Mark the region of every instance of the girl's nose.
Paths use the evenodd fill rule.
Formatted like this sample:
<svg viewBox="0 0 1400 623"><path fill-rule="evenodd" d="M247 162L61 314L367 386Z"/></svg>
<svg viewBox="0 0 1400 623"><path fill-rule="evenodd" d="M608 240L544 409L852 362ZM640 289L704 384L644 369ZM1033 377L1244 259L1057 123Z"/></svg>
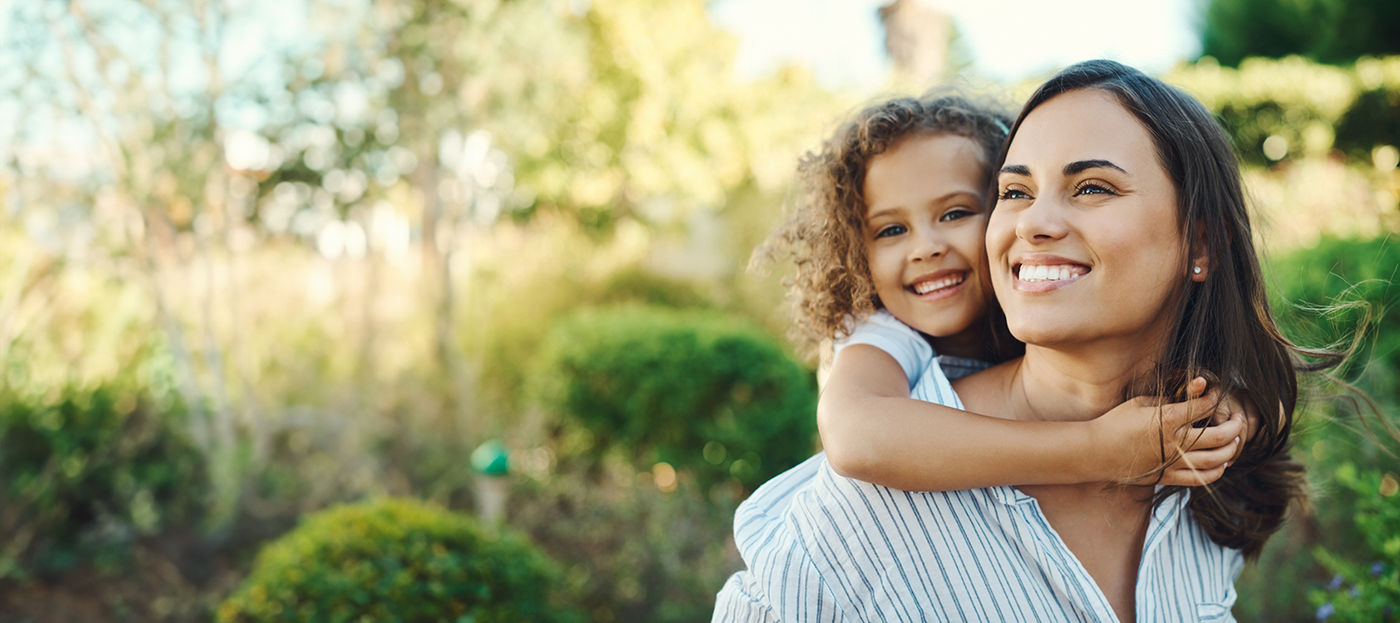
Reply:
<svg viewBox="0 0 1400 623"><path fill-rule="evenodd" d="M936 233L933 228L928 228L914 234L914 244L910 250L910 261L920 261L937 258L943 255L947 252L948 245L945 239Z"/></svg>

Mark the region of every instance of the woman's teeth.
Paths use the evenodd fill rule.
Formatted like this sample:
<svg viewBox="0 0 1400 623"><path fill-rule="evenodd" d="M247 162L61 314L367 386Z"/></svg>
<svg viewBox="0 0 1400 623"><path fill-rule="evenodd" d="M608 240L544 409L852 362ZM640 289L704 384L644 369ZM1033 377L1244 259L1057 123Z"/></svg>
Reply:
<svg viewBox="0 0 1400 623"><path fill-rule="evenodd" d="M965 278L965 274L958 274L931 281L918 283L913 286L914 291L920 295L926 294L933 291L957 285L963 282Z"/></svg>
<svg viewBox="0 0 1400 623"><path fill-rule="evenodd" d="M1018 277L1021 281L1032 282L1054 281L1077 278L1086 272L1083 267L1074 265L1060 265L1056 266L1038 265L1021 265Z"/></svg>

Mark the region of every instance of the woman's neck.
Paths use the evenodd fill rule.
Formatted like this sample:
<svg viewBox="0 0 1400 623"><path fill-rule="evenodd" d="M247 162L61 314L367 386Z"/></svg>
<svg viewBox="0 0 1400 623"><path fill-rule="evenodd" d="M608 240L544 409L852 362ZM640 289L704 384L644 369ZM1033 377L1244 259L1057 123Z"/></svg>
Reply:
<svg viewBox="0 0 1400 623"><path fill-rule="evenodd" d="M1106 349L1091 346L1075 349L1058 347L1054 350L1028 345L1024 356L1009 373L1010 397L1018 403L1013 407L1020 419L1040 421L1084 421L1096 418L1122 403L1124 399L1124 389L1131 381L1150 370L1152 361L1143 348Z"/></svg>

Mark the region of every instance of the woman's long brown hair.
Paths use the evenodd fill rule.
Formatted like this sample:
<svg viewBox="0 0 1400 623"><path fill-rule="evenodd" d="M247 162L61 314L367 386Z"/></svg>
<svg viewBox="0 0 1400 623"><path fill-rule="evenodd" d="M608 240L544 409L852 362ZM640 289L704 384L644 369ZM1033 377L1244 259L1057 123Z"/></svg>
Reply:
<svg viewBox="0 0 1400 623"><path fill-rule="evenodd" d="M1098 60L1074 64L1042 84L1022 108L993 169L999 170L1023 120L1036 107L1062 93L1093 88L1110 94L1150 132L1160 162L1177 190L1179 232L1187 245L1205 245L1209 259L1209 278L1202 282L1187 280L1175 302L1175 318L1153 372L1124 392L1170 397L1178 395L1185 380L1202 376L1215 380L1223 395L1247 396L1260 409L1260 425L1234 464L1211 487L1192 489L1189 504L1198 524L1220 545L1241 550L1249 558L1257 557L1268 537L1279 529L1291 504L1304 496L1304 468L1290 458L1290 436L1299 395L1298 373L1326 371L1344 360L1346 352L1301 348L1281 334L1268 302L1236 158L1228 137L1209 112L1191 96L1137 70L1112 61ZM1154 499L1158 503L1182 488L1165 487ZM1191 253L1183 253L1182 274L1186 274Z"/></svg>

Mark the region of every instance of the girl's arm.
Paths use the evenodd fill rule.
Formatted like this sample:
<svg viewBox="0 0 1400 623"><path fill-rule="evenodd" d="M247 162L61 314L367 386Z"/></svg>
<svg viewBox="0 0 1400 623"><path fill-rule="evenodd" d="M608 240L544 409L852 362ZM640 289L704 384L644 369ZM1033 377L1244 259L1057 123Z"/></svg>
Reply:
<svg viewBox="0 0 1400 623"><path fill-rule="evenodd" d="M1213 481L1236 454L1245 419L1235 415L1221 425L1192 429L1190 423L1214 412L1215 396L1204 392L1204 381L1197 381L1191 401L1160 407L1163 419L1159 430L1156 414L1159 408L1143 400L1132 400L1089 422L1026 422L985 416L910 398L908 378L898 362L883 350L865 344L854 344L840 351L819 401L818 419L823 445L833 469L843 476L904 490L953 490L1005 485L1062 484L1109 481L1128 482L1162 467L1165 448L1169 465L1159 483L1190 485Z"/></svg>

